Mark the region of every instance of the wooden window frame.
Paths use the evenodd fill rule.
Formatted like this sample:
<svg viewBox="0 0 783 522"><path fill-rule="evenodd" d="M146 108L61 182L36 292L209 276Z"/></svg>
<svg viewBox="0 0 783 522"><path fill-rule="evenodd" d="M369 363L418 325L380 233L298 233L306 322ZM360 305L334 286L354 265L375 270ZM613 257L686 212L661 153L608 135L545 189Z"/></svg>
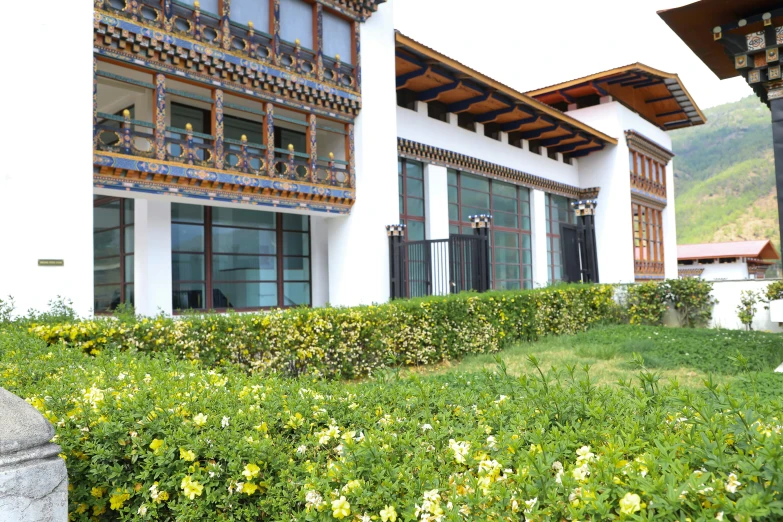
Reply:
<svg viewBox="0 0 783 522"><path fill-rule="evenodd" d="M119 230L119 255L93 257L93 260L109 259L119 257L120 265L120 283L105 283L97 284L93 279L93 288L102 287L113 287L119 284L120 288L120 304L128 304L128 299L127 286L134 286L134 298L135 296L135 279L131 282L126 282L126 267L127 257L136 255L134 242L134 251L129 253L126 250L125 233L128 227L134 227L134 234L136 222L134 206L134 218L131 224L126 222L126 202L133 201L131 198L123 198L107 196L93 200L93 209L107 205L115 201L119 201L119 226L102 229L96 232L101 233L114 230ZM93 310L96 315L110 315L114 310L104 311ZM95 229L92 234L96 234Z"/></svg>
<svg viewBox="0 0 783 522"><path fill-rule="evenodd" d="M567 214L570 220L566 221L557 220L553 219L553 205L551 199L553 197L561 197L565 198L569 207L574 200L555 194L546 193L546 197L545 208L547 224L547 231L546 235L548 248L547 249L548 267L549 277L551 282L555 282L562 281L562 270L565 265L562 258L564 254L561 242L561 234L557 234L553 233L555 222L559 225L577 225L575 213L569 210ZM560 247L561 262L558 264L561 268L561 275L560 279L556 279L555 268L555 248L556 242Z"/></svg>
<svg viewBox="0 0 783 522"><path fill-rule="evenodd" d="M199 255L204 255L204 280L174 280L172 275L172 286L179 284L203 284L205 290L204 301L204 307L191 310L222 312L234 311L238 312L293 308L305 305L285 305L285 283L309 283L309 306L312 307L313 284L312 279L312 224L308 215L308 230L304 232L300 230L283 229L284 213L275 213L275 229L232 225L213 225L213 206L203 206L204 212L204 221L200 224L191 222L171 220L171 225L181 225L201 226L204 231L204 252L172 250L172 254ZM215 283L212 272L215 255L233 255L251 257L274 257L276 261L277 304L273 306L260 307L224 308L214 308L214 293ZM274 255L258 254L244 254L215 252L213 248L213 228L221 228L275 231L276 251ZM309 256L300 256L284 255L284 232L306 233L310 241ZM310 280L292 280L288 281L284 279L285 267L285 258L307 258ZM217 284L267 284L273 281L248 281L221 281ZM180 314L186 310L174 310L175 314Z"/></svg>
<svg viewBox="0 0 783 522"><path fill-rule="evenodd" d="M518 228L497 226L494 220L491 228L493 239L490 246L492 254L491 265L491 288L497 288L497 283L512 281L517 281L512 279L497 280L495 276L496 272L496 265L512 265L508 263L496 263L495 249L514 250L506 247L499 247L494 244L494 232L516 233L519 237L520 275L519 283L522 289L531 288L533 284L532 275L532 259L533 255L532 230L523 230L522 222L525 217L531 220L531 229L532 229L531 202L530 188L508 183L517 187L517 206ZM465 227L473 228L471 222L462 221L462 174L478 177L484 177L479 175L454 169L448 169L456 173L457 184L455 185L447 182L449 187L455 187L457 191L457 202L447 202L451 204L457 204L458 220L449 219L449 225L458 227L460 235ZM485 178L489 180L488 189L490 208L488 212L494 216L498 213L509 213L494 209L492 186L496 180ZM528 190L528 197L525 201L519 196L522 189ZM526 251L530 252L531 263L524 263L524 255ZM530 248L524 248L524 236L528 236ZM531 276L528 280L525 276L525 267L529 267ZM527 204L527 214L524 213L524 204Z"/></svg>
<svg viewBox="0 0 783 522"><path fill-rule="evenodd" d="M635 272L636 276L645 275L663 276L665 259L663 219L663 210L658 208L632 200L631 208L632 212L632 225Z"/></svg>
<svg viewBox="0 0 783 522"><path fill-rule="evenodd" d="M422 165L422 183L423 189L421 198L413 196L409 196L407 190L407 182L408 178L407 169L408 162L416 160L409 160L405 158L398 158L398 162L400 166L398 174L398 179L402 180L401 191L403 206L400 216L400 222L406 224L410 221L420 222L424 224L425 235L424 239L426 239L426 188L424 185L424 180L425 176L424 171L425 163L415 161ZM408 214L408 201L409 197L413 199L421 200L424 209L423 216L414 216ZM409 240L407 225L404 232L405 240Z"/></svg>

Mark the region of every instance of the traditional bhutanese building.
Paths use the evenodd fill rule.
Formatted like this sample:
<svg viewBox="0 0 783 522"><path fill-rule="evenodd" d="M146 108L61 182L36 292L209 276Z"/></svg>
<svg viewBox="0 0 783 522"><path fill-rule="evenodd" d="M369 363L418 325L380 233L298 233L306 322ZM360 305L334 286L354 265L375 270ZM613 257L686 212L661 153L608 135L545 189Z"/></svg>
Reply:
<svg viewBox="0 0 783 522"><path fill-rule="evenodd" d="M51 54L53 41L68 51L67 60L48 60L45 68L11 57L10 67L25 71L26 89L19 89L8 114L22 135L43 138L18 140L1 181L0 207L14 255L4 255L0 295L14 295L19 309L42 308L57 295L72 299L79 313L105 313L126 302L147 315L185 310L255 310L279 307L368 304L398 297L470 290L530 288L567 280L620 283L678 277L670 130L702 124L705 118L677 76L638 63L529 92L515 90L393 29L393 2L370 0L94 0L91 25L84 23L84 5L47 8L35 18L43 37L32 39L26 53ZM66 131L45 136L21 108L32 106ZM86 102L92 77L92 107Z"/></svg>
<svg viewBox="0 0 783 522"><path fill-rule="evenodd" d="M678 251L679 277L684 278L699 278L710 281L731 280L764 279L767 272L781 257L769 240L703 244L679 245Z"/></svg>

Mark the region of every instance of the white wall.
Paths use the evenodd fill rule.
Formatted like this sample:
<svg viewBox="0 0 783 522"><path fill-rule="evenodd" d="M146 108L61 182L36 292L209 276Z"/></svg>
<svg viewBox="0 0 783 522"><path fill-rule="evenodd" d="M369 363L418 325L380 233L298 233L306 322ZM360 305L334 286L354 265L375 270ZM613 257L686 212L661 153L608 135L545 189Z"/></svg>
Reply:
<svg viewBox="0 0 783 522"><path fill-rule="evenodd" d="M532 269L533 275L533 288L546 287L549 283L549 275L548 258L546 228L547 217L546 212L546 194L543 190L532 189L530 192L531 216L531 240L533 263Z"/></svg>
<svg viewBox="0 0 783 522"><path fill-rule="evenodd" d="M332 305L356 305L387 301L389 297L389 253L385 225L399 223L397 157L397 128L395 124L396 104L395 77L395 37L393 23L393 1L379 5L378 11L361 27L362 109L355 126L356 167L357 171L356 201L349 216L329 220L329 298Z"/></svg>
<svg viewBox="0 0 783 522"><path fill-rule="evenodd" d="M750 279L742 281L719 281L713 283L713 296L720 302L715 306L711 326L715 328L738 329L745 329L738 317L737 308L740 303L741 294L743 290L752 290L763 294L772 280L755 281ZM770 322L770 313L762 304L756 306L756 313L753 324L753 329L758 331L783 332L782 328L776 323Z"/></svg>
<svg viewBox="0 0 783 522"><path fill-rule="evenodd" d="M397 107L395 97L394 104L396 111L398 136L407 139L483 160L538 176L575 186L578 184L577 166L564 164L561 157L558 161L548 158L544 148L541 155L528 152L526 143L524 150L507 144L507 134L501 132L502 140L498 141L484 136L482 125L477 124L475 133L457 126L457 116L451 113L449 123L431 118L427 115L427 104L423 102L417 103L418 111Z"/></svg>
<svg viewBox="0 0 783 522"><path fill-rule="evenodd" d="M137 313L146 316L154 316L160 313L171 315L173 311L172 288L172 259L171 202L138 198L135 200L134 215L134 306Z"/></svg>
<svg viewBox="0 0 783 522"><path fill-rule="evenodd" d="M3 166L0 172L0 245L0 300L12 295L15 300L17 313L24 313L30 308L46 311L50 300L60 296L71 299L78 314L88 315L93 307L92 171L92 52L92 5L88 2L47 2L31 16L30 5L22 2L5 5L5 20L24 21L24 29L19 22L1 33L0 41L6 49L18 48L21 32L46 34L46 38L25 38L25 53L8 53L3 67L14 71L24 82L12 90L13 100L4 107L5 134ZM69 49L68 59L47 60L44 68L35 57L51 56L53 41L60 49ZM38 267L38 259L59 259L65 262L63 267Z"/></svg>
<svg viewBox="0 0 783 522"><path fill-rule="evenodd" d="M569 115L619 140L617 146L607 146L604 150L579 159L579 188L600 187L596 217L596 234L598 246L599 271L601 282L612 283L629 283L634 281L634 261L633 232L631 216L631 195L630 168L628 156L629 151L624 132L631 129L635 130L671 151L671 140L668 134L617 102L611 102L587 108L569 111ZM664 235L665 272L667 278L677 278L677 244L674 194L673 161L666 168L668 205L663 211Z"/></svg>
<svg viewBox="0 0 783 522"><path fill-rule="evenodd" d="M311 229L311 274L312 296L312 306L317 307L324 306L330 302L329 293L329 270L328 239L329 227L327 218L320 216L312 216L310 221Z"/></svg>
<svg viewBox="0 0 783 522"><path fill-rule="evenodd" d="M746 262L737 262L735 263L722 263L704 264L682 265L682 268L690 269L693 268L704 268L701 279L709 281L717 281L722 280L737 281L749 279L748 267Z"/></svg>

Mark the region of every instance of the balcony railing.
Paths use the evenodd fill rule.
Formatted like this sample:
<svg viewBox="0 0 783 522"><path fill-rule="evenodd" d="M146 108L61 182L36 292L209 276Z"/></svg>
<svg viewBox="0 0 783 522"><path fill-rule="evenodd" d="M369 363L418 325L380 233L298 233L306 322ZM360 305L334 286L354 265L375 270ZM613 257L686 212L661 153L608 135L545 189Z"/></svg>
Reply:
<svg viewBox="0 0 783 522"><path fill-rule="evenodd" d="M665 276L665 266L663 262L659 262L640 260L635 260L635 273L636 279L663 279Z"/></svg>
<svg viewBox="0 0 783 522"><path fill-rule="evenodd" d="M152 26L164 31L201 42L206 45L241 55L260 62L277 66L294 73L319 81L324 80L343 87L358 91L355 66L340 60L339 56L332 58L323 55L319 71L318 51L302 47L299 41L289 42L278 39L279 50L275 51L275 37L253 27L252 21L245 25L232 20L224 26L220 14L203 11L196 5L192 6L172 0L170 16L167 17L161 0L95 0L96 7L103 9L115 16Z"/></svg>
<svg viewBox="0 0 783 522"><path fill-rule="evenodd" d="M130 118L130 112L126 110L122 116L99 112L95 133L96 151L107 152L150 159L162 159L171 162L211 169L231 171L278 179L344 188L353 188L348 162L336 159L331 152L328 158L315 157L303 152L295 151L292 144L286 149L275 148L272 163L268 158L265 144L248 142L246 135L240 140L225 139L221 151L215 136L194 131L191 124L187 124L185 129L170 127L160 137L152 123Z"/></svg>
<svg viewBox="0 0 783 522"><path fill-rule="evenodd" d="M632 188L635 188L644 192L650 194L666 199L667 195L666 186L663 184L631 172L631 182Z"/></svg>

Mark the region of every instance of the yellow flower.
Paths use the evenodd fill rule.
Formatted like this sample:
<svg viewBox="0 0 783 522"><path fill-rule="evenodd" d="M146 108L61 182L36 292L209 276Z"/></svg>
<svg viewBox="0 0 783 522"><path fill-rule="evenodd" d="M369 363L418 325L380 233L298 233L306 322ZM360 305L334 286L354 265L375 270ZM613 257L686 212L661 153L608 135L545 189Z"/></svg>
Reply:
<svg viewBox="0 0 783 522"><path fill-rule="evenodd" d="M203 489L203 485L199 484L197 481L193 481L189 475L187 475L182 479L181 486L183 490L185 496L192 500L197 496L201 496Z"/></svg>
<svg viewBox="0 0 783 522"><path fill-rule="evenodd" d="M91 495L96 498L102 498L102 497L105 493L106 489L101 487L93 487L91 490Z"/></svg>
<svg viewBox="0 0 783 522"><path fill-rule="evenodd" d="M196 456L194 452L190 450L186 450L182 448L180 448L180 458L189 462L195 461L196 457Z"/></svg>
<svg viewBox="0 0 783 522"><path fill-rule="evenodd" d="M630 515L637 512L641 510L641 499L639 495L631 493L627 493L619 502L620 506L620 512L626 515Z"/></svg>
<svg viewBox="0 0 783 522"><path fill-rule="evenodd" d="M252 483L248 482L247 482L243 484L242 488L242 492L245 493L250 496L258 490L258 486Z"/></svg>
<svg viewBox="0 0 783 522"><path fill-rule="evenodd" d="M121 508L124 504L131 496L126 492L118 492L110 497L110 508L113 510L117 510Z"/></svg>
<svg viewBox="0 0 783 522"><path fill-rule="evenodd" d="M384 509L380 511L380 514L382 522L396 522L397 518L397 514L395 508L392 506L386 505Z"/></svg>
<svg viewBox="0 0 783 522"><path fill-rule="evenodd" d="M198 413L193 419L193 423L197 426L202 426L206 424L208 417L202 413Z"/></svg>
<svg viewBox="0 0 783 522"><path fill-rule="evenodd" d="M155 439L150 443L149 447L155 452L164 445L164 441L160 439Z"/></svg>
<svg viewBox="0 0 783 522"><path fill-rule="evenodd" d="M260 468L255 464L251 463L246 465L242 475L246 477L247 480L250 480L259 474Z"/></svg>
<svg viewBox="0 0 783 522"><path fill-rule="evenodd" d="M341 496L339 499L332 501L333 518L342 519L350 515L350 505L345 496Z"/></svg>

